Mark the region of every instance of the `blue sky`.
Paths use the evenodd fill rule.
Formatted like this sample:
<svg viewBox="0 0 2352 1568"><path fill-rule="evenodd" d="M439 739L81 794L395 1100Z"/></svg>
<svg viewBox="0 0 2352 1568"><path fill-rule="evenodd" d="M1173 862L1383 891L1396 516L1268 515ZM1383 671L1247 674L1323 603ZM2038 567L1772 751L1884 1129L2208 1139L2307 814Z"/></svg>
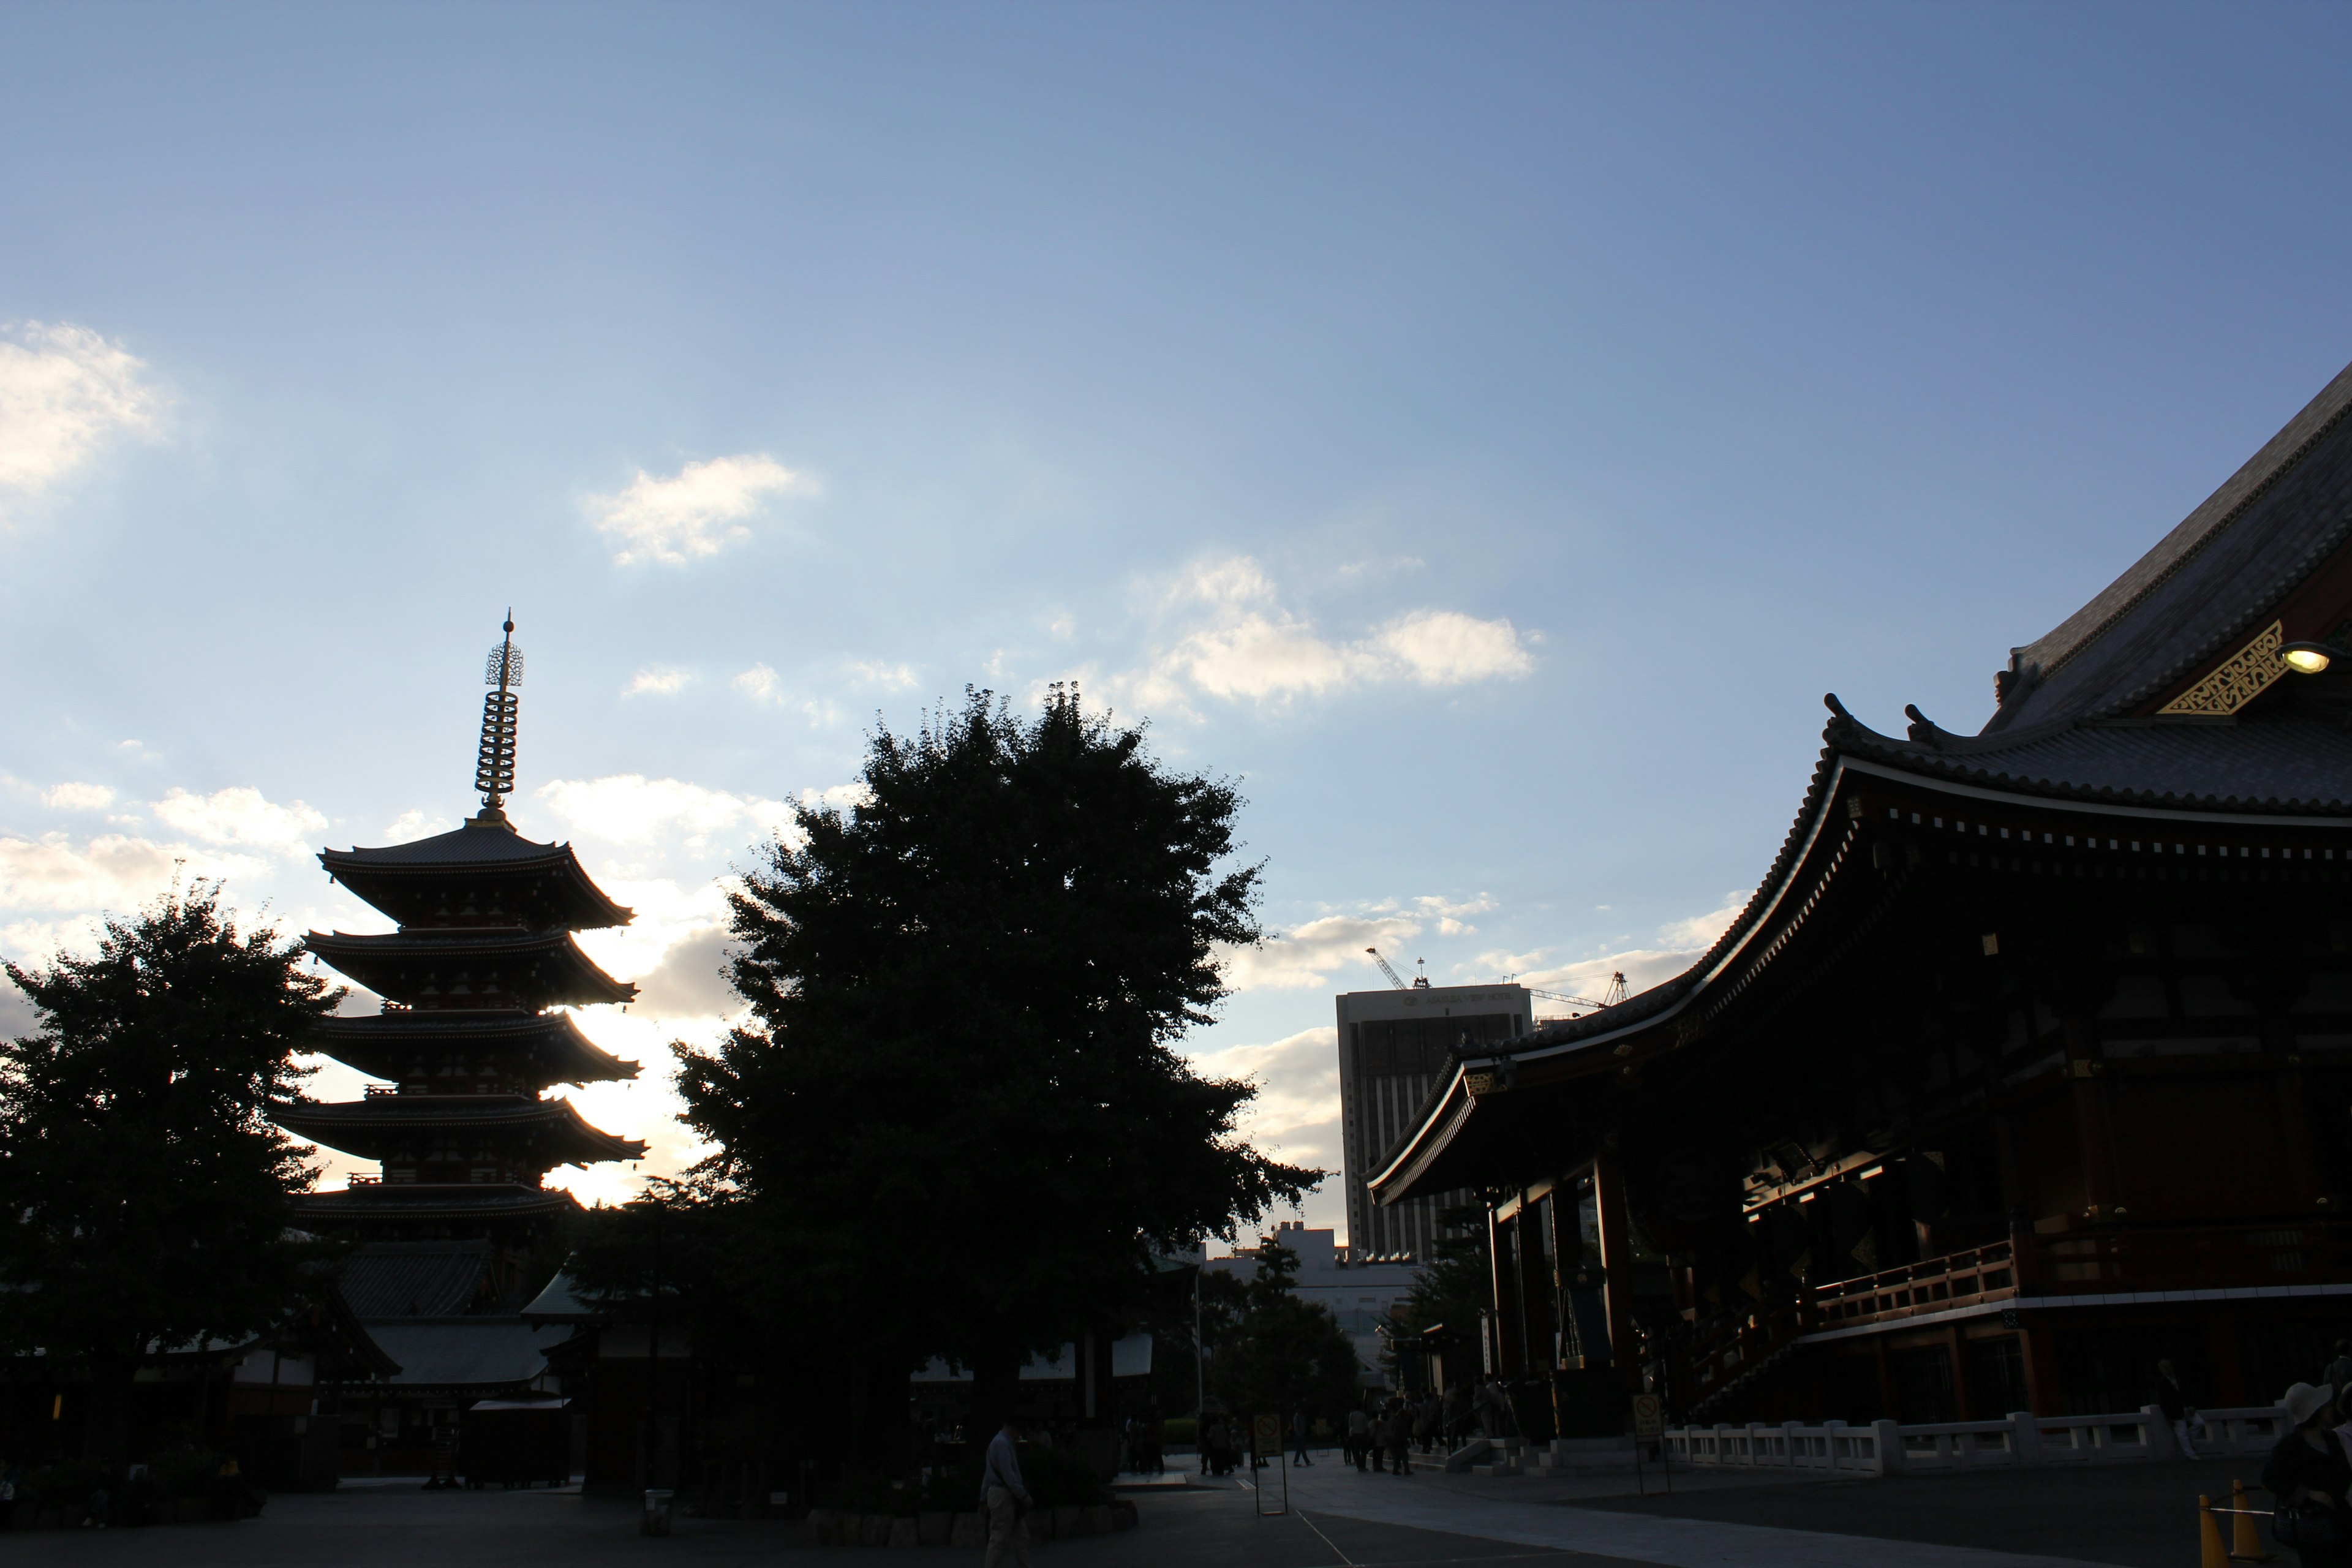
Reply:
<svg viewBox="0 0 2352 1568"><path fill-rule="evenodd" d="M599 951L648 996L591 1031L657 1070L664 1039L718 1028L716 887L793 800L849 781L866 730L976 682L1021 698L1067 677L1152 731L1171 762L1241 776L1279 942L1236 963L1240 992L1194 1051L1267 1084L1259 1133L1294 1157L1338 1164L1329 994L1370 984L1367 940L1449 982L1518 972L1570 988L1667 974L1769 862L1814 758L1827 689L1886 730L1912 700L1953 730L1981 723L2005 650L2045 632L2173 524L2352 355L2352 217L2339 144L2352 12L2300 6L864 5L121 6L1 5L0 244L0 953L35 960L157 890L178 858L289 924L377 929L307 858L320 844L379 843L466 813L481 657L509 602L527 653L518 823L569 839L645 921ZM592 1115L684 1158L653 1082L583 1094ZM612 1171L563 1178L591 1197L625 1189Z"/></svg>

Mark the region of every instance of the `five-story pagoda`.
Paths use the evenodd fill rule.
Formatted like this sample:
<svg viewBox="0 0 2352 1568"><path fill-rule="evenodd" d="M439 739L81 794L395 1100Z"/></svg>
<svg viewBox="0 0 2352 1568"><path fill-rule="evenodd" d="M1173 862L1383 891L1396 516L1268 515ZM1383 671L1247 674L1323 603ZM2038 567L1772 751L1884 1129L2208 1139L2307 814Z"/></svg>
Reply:
<svg viewBox="0 0 2352 1568"><path fill-rule="evenodd" d="M513 829L501 806L513 787L520 657L509 619L489 658L477 781L483 808L456 830L402 845L320 853L331 878L398 924L390 934L309 933L310 952L384 999L381 1012L327 1021L323 1054L389 1083L371 1087L360 1101L306 1105L278 1119L296 1136L381 1163L382 1173L302 1200L309 1224L353 1236L369 1254L440 1253L455 1241L482 1264L474 1279L411 1280L400 1288L442 1296L442 1310L515 1302L541 1283L526 1273L532 1254L574 1200L543 1183L553 1165L642 1158L645 1145L591 1127L568 1102L544 1098L551 1086L635 1078L639 1068L595 1047L559 1008L631 1001L636 989L606 974L573 941L572 931L626 924L633 916L597 888L567 845L532 842Z"/></svg>

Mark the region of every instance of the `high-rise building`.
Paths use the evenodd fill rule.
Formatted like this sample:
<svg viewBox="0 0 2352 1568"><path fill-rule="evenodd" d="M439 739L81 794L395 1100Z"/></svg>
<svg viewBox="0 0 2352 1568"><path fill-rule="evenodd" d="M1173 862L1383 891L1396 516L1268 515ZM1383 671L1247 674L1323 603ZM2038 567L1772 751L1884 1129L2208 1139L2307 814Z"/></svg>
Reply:
<svg viewBox="0 0 2352 1568"><path fill-rule="evenodd" d="M1470 986L1427 986L1347 993L1337 996L1338 1049L1343 1114L1343 1167L1351 1257L1360 1258L1402 1255L1426 1261L1439 1232L1439 1211L1463 1200L1458 1194L1437 1194L1383 1208L1371 1204L1364 1184L1386 1152L1405 1133L1433 1088L1450 1072L1449 1052L1466 1036L1474 1045L1504 1040L1527 1033L1531 1022L1531 994L1521 984L1499 984Z"/></svg>

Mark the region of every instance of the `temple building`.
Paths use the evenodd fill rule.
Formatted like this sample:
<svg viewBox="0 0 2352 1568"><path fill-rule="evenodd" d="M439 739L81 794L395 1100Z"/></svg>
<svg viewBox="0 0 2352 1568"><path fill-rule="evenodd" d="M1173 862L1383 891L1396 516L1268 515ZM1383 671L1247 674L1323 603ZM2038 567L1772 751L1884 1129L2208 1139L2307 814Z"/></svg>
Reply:
<svg viewBox="0 0 2352 1568"><path fill-rule="evenodd" d="M2352 1299L2352 368L2137 563L1996 677L1996 710L1976 735L1949 732L1914 708L1902 735L1871 730L1831 698L1820 759L1782 849L1733 926L1689 971L1620 1005L1489 1045L1463 1044L1368 1182L1381 1205L1466 1187L1485 1194L1496 1308L1485 1353L1515 1387L1523 1421L1572 1434L1619 1430L1628 1391L1648 1384L1682 1420L1940 1420L2133 1410L2150 1398L2158 1357L2172 1360L2199 1406L2260 1405L2321 1372Z"/></svg>
<svg viewBox="0 0 2352 1568"><path fill-rule="evenodd" d="M595 886L568 845L534 842L515 830L501 806L513 787L520 656L508 621L504 641L490 650L478 778L483 806L456 830L406 844L320 853L329 876L397 925L383 934L308 933L309 952L383 999L380 1013L328 1020L321 1052L379 1080L358 1101L301 1105L278 1119L295 1136L380 1163L380 1173L301 1200L307 1225L359 1242L344 1273L342 1294L372 1331L399 1339L400 1376L423 1403L407 1413L387 1405L370 1445L431 1447L434 1429L454 1430L461 1397L470 1391L530 1388L545 1364L533 1348L565 1335L528 1327L517 1314L556 1271L559 1222L578 1205L544 1179L553 1166L642 1158L644 1144L594 1129L568 1102L546 1097L551 1086L635 1078L639 1068L595 1047L564 1009L631 1001L635 987L610 977L579 948L572 932L626 924L632 915Z"/></svg>

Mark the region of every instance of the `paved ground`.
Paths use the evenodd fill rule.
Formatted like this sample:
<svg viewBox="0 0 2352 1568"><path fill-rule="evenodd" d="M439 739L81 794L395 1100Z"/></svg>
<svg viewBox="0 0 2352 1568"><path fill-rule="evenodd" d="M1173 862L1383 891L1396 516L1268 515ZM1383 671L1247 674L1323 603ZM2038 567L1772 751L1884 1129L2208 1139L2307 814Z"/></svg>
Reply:
<svg viewBox="0 0 2352 1568"><path fill-rule="evenodd" d="M2194 1497L2254 1468L2247 1460L1883 1480L1799 1479L1733 1471L1678 1477L1673 1496L1628 1496L1629 1481L1363 1475L1329 1459L1292 1474L1289 1514L1260 1518L1258 1497L1238 1480L1142 1497L1139 1531L1033 1547L1038 1568L1608 1568L1638 1563L1695 1568L2074 1568L2091 1563L2162 1568L2195 1563ZM628 1504L549 1491L425 1493L404 1487L356 1487L331 1494L274 1498L261 1519L235 1524L6 1535L0 1555L11 1567L172 1563L174 1568L508 1568L516 1562L561 1562L568 1568L782 1562L789 1568L875 1563L874 1552L803 1547L796 1525L681 1519L668 1540L641 1538ZM910 1563L976 1561L977 1552L903 1553Z"/></svg>

